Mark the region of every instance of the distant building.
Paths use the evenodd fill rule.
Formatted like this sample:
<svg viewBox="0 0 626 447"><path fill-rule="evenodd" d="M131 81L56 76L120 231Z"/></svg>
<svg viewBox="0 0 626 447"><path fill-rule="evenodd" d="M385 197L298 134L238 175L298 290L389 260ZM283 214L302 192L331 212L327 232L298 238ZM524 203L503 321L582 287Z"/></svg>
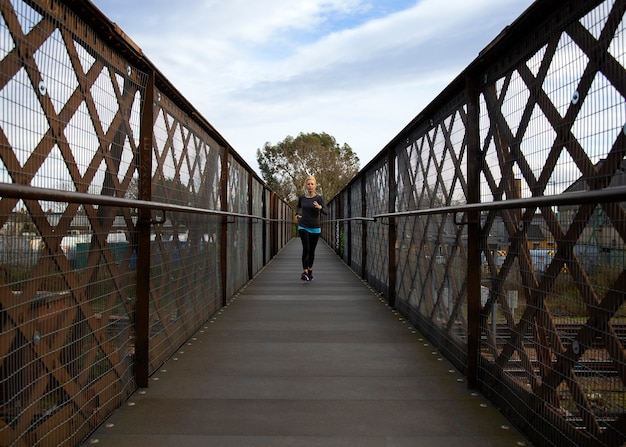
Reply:
<svg viewBox="0 0 626 447"><path fill-rule="evenodd" d="M585 229L577 241L577 245L584 245L597 247L600 251L621 250L626 249L626 243L620 236L614 227L611 221L605 213L601 205L597 205L591 217L587 220ZM563 205L558 207L560 223L566 231L576 218L580 205ZM613 175L609 183L609 187L626 186L626 160L622 160L620 166ZM570 192L580 192L589 190L588 184L584 179L580 178L564 191L565 193ZM596 164L596 169L600 170L604 161L603 159ZM626 200L620 204L626 210Z"/></svg>

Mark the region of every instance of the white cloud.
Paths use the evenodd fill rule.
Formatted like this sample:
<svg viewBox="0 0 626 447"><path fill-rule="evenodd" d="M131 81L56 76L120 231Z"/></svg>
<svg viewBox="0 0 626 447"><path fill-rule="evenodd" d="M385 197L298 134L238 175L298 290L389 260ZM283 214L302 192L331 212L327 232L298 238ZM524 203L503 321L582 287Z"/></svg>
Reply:
<svg viewBox="0 0 626 447"><path fill-rule="evenodd" d="M276 143L289 135L294 136L301 132L326 132L334 136L340 144L347 143L356 151L364 165L455 77L459 74L496 35L530 5L531 0L424 0L420 1L398 0L381 3L373 0L268 0L252 2L246 0L185 2L185 8L173 8L171 2L163 0L96 0L96 4L136 42L148 57L227 140L252 167L256 168L256 150L266 142Z"/></svg>

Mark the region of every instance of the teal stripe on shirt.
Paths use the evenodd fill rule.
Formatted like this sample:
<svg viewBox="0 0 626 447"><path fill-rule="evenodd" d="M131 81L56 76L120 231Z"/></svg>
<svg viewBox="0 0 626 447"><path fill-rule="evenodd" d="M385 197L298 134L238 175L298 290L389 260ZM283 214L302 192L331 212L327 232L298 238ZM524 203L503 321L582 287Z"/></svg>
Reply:
<svg viewBox="0 0 626 447"><path fill-rule="evenodd" d="M321 228L311 228L300 226L298 226L297 229L300 230L304 230L310 233L319 234L321 233Z"/></svg>

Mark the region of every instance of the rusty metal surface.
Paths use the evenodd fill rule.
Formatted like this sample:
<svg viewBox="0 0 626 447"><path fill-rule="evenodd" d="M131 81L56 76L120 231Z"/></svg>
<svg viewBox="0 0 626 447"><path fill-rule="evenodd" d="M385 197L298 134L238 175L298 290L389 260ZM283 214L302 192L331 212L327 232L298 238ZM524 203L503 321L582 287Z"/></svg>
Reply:
<svg viewBox="0 0 626 447"><path fill-rule="evenodd" d="M340 195L352 210L364 210L327 225L342 224L344 258L437 346L468 378L468 382L488 395L537 446L622 446L626 440L626 227L626 151L626 55L624 51L626 1L537 2L488 46L477 59L370 162ZM361 200L355 190L360 182L368 186ZM357 261L360 250L367 252L365 269ZM359 230L367 224L367 237L360 239ZM395 263L384 251L394 247ZM388 289L395 275L395 290Z"/></svg>
<svg viewBox="0 0 626 447"><path fill-rule="evenodd" d="M289 208L279 200L270 203L265 185L227 143L144 57L140 49L88 2L32 1L1 2L0 121L0 445L78 445L160 367L223 303L223 293L233 293L268 262L272 254L268 247L282 248L290 238ZM253 251L241 257L233 254L233 248ZM254 244L250 244L248 227L252 221ZM229 255L222 259L219 255L222 245ZM222 279L221 270L235 272Z"/></svg>
<svg viewBox="0 0 626 447"><path fill-rule="evenodd" d="M348 264L412 322L534 442L542 446L621 446L626 440L625 266L626 262L626 200L619 190L614 196L594 199L605 187L624 187L626 67L624 41L626 1L537 1L486 48L479 57L370 162L330 207L331 221L323 233ZM77 445L183 344L186 338L292 238L291 210L257 178L245 162L141 53L140 49L88 1L0 1L3 31L0 88L3 112L0 118L0 181L7 186L0 202L1 243L0 438L7 445ZM585 199L546 201L545 197L586 190ZM465 218L458 220L456 206L471 205ZM124 203L121 199L141 199L143 205ZM509 201L504 207L479 205ZM143 213L152 202L164 204ZM440 212L411 213L436 207Z"/></svg>

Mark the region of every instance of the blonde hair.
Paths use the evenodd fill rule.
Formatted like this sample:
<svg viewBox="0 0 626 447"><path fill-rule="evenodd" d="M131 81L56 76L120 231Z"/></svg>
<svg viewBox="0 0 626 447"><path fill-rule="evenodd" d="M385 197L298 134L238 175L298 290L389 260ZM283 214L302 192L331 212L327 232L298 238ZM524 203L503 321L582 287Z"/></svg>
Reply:
<svg viewBox="0 0 626 447"><path fill-rule="evenodd" d="M316 190L317 190L317 183L316 178L312 175L310 175L306 177L303 187L303 188L306 193L306 185L309 180L313 180L315 184Z"/></svg>

